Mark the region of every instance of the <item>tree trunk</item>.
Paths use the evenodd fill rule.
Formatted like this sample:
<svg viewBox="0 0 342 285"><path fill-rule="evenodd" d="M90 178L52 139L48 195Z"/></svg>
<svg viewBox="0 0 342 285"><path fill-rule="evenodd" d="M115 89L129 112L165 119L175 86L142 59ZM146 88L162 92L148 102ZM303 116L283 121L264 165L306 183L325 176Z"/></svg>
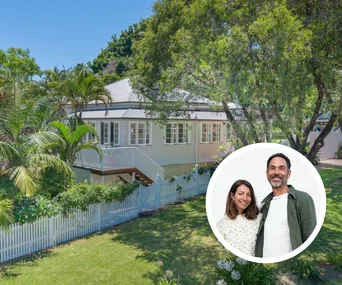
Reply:
<svg viewBox="0 0 342 285"><path fill-rule="evenodd" d="M242 109L243 114L247 121L248 127L249 125L249 130L252 135L253 139L255 143L259 143L260 141L260 139L256 131L255 132L255 127L254 125L252 116L251 116L246 107L243 106Z"/></svg>
<svg viewBox="0 0 342 285"><path fill-rule="evenodd" d="M326 137L331 131L333 127L337 117L338 116L334 113L332 113L328 122L326 126L321 132L314 142L311 148L309 154L308 152L307 158L314 164L316 164L318 162L316 158L317 156L318 151L324 146L324 140Z"/></svg>
<svg viewBox="0 0 342 285"><path fill-rule="evenodd" d="M243 133L240 126L238 124L241 122L237 122L234 117L230 110L229 110L227 102L224 100L222 100L222 104L228 120L231 123L234 130L238 138L240 139L244 146L248 145L249 143L247 139Z"/></svg>

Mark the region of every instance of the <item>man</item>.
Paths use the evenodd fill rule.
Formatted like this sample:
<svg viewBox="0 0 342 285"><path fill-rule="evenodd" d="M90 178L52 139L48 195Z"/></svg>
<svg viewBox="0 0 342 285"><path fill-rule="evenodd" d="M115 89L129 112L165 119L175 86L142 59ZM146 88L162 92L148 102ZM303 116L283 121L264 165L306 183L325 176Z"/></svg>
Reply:
<svg viewBox="0 0 342 285"><path fill-rule="evenodd" d="M276 257L288 253L297 248L307 240L313 231L316 225L316 216L314 203L311 197L308 193L297 190L290 185L287 185L287 181L290 177L291 173L291 163L288 157L281 153L277 153L268 158L267 164L266 176L273 190L262 202L262 206L260 212L263 214L257 236L255 256L260 257Z"/></svg>

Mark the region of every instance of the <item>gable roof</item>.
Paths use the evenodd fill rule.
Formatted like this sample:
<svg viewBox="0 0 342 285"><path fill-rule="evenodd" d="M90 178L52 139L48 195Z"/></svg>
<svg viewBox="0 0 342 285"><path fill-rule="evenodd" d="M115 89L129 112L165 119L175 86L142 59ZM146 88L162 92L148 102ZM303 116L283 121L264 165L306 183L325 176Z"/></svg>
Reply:
<svg viewBox="0 0 342 285"><path fill-rule="evenodd" d="M120 102L140 102L139 97L139 95L134 91L129 82L129 78L126 78L119 81L110 84L105 86L105 88L109 91L113 101L113 103Z"/></svg>

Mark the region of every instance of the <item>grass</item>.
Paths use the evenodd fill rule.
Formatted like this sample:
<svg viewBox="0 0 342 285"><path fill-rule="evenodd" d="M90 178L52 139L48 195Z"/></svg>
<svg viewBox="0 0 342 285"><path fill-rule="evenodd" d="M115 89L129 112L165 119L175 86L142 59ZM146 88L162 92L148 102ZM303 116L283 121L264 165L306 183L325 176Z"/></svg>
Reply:
<svg viewBox="0 0 342 285"><path fill-rule="evenodd" d="M341 187L342 183L342 168L335 168L333 169L326 169L318 171L320 174L326 189L327 205L325 220L323 225L317 237L305 251L293 258L287 261L275 265L275 269L279 272L287 272L292 271L296 278L307 270L306 261L313 263L312 270L312 274L318 268L324 279L327 284L342 284L342 274L338 274L336 265L332 262L328 252L341 253L342 243L342 191ZM293 264L299 264L295 270L293 268ZM318 284L317 280L312 282L312 284ZM305 270L301 270L300 263L302 266Z"/></svg>
<svg viewBox="0 0 342 285"><path fill-rule="evenodd" d="M136 219L106 231L67 243L40 254L31 255L26 258L6 265L1 274L0 283L4 285L11 284L21 285L38 284L54 284L58 285L67 284L156 284L158 279L170 268L173 272L175 277L180 279L182 285L191 284L209 284L213 279L214 269L218 260L225 252L218 244L210 229L205 212L205 195L190 200L184 204L169 206L164 210L151 217ZM162 267L158 266L159 260L163 263Z"/></svg>
<svg viewBox="0 0 342 285"><path fill-rule="evenodd" d="M214 271L217 261L225 256L225 252L218 244L210 229L205 212L205 196L200 196L190 200L184 204L168 206L164 210L151 217L136 219L124 224L99 233L58 246L54 248L4 265L0 273L0 284L6 285L11 284L21 285L40 284L72 285L85 284L156 284L158 279L170 268L173 272L175 277L180 279L182 285L213 284L215 280ZM289 261L270 265L280 275L291 270L291 266L295 261L312 260L328 284L342 284L342 275L336 271L327 254L327 249L334 252L341 252L342 244L342 192L341 188L342 180L342 169L326 169L320 171L327 193L327 211L324 224L318 236L305 252ZM300 272L293 271L292 280L296 280ZM308 272L309 267L302 267ZM163 262L162 266L158 265L159 261Z"/></svg>

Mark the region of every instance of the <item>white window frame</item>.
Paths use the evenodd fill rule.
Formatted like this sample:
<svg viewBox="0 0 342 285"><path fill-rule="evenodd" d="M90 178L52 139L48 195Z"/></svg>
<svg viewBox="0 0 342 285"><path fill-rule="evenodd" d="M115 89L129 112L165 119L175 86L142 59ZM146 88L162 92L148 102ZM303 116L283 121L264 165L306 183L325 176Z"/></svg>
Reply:
<svg viewBox="0 0 342 285"><path fill-rule="evenodd" d="M101 129L101 140L102 140L104 145L109 145L110 143L110 122L106 121L106 122L101 122L101 124L103 123L103 134L102 131L102 126ZM105 135L106 131L105 130L106 128L107 125L107 140Z"/></svg>
<svg viewBox="0 0 342 285"><path fill-rule="evenodd" d="M102 145L111 146L119 146L120 144L120 122L114 121L101 121L100 124L100 141ZM107 131L108 133L106 141L105 139L105 135L104 137L105 131L105 126L107 126ZM117 137L116 139L115 135L116 125L117 127ZM113 134L112 131L112 124L114 125L113 128ZM102 123L103 125L103 134L102 131ZM112 140L113 137L113 142ZM117 140L117 144L116 142Z"/></svg>
<svg viewBox="0 0 342 285"><path fill-rule="evenodd" d="M174 123L176 122L170 122L172 123L167 123L164 129L164 143L169 145L180 144L190 144L190 124L185 122L180 122ZM184 141L180 141L180 125L183 125L183 133L182 140ZM168 127L170 130L170 136L168 139Z"/></svg>
<svg viewBox="0 0 342 285"><path fill-rule="evenodd" d="M223 136L222 127L222 123L210 122L212 123L207 122L209 123L201 123L200 140L201 143L221 143L222 141L222 134ZM207 131L203 132L203 127L206 126L206 130ZM214 136L214 132L216 132L216 136ZM204 136L205 134L205 138Z"/></svg>
<svg viewBox="0 0 342 285"><path fill-rule="evenodd" d="M98 139L94 134L88 133L88 142L94 143L98 143ZM96 130L97 130L96 122L91 121L87 122Z"/></svg>
<svg viewBox="0 0 342 285"><path fill-rule="evenodd" d="M150 121L130 121L129 124L129 142L128 140L129 145L152 145L152 122ZM132 125L135 125L134 130L134 136L135 134L134 142L132 142ZM139 130L143 130L142 135L141 137L140 135Z"/></svg>

